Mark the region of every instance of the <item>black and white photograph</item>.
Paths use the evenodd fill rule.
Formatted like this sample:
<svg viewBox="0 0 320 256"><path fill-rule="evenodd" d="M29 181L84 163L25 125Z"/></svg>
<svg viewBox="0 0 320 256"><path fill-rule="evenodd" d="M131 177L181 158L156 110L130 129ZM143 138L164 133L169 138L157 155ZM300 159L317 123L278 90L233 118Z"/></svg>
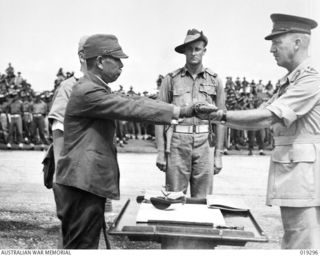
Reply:
<svg viewBox="0 0 320 256"><path fill-rule="evenodd" d="M320 0L110 0L0 0L0 255L98 255L111 254L158 255L175 253L210 255L278 255L286 252L292 255L320 255Z"/></svg>

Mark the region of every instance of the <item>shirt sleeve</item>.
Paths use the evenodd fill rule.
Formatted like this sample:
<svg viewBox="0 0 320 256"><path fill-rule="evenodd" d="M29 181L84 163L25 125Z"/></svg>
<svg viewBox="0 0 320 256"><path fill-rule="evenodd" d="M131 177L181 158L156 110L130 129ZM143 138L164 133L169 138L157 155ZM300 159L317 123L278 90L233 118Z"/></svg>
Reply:
<svg viewBox="0 0 320 256"><path fill-rule="evenodd" d="M56 94L52 103L51 108L48 115L49 120L57 120L63 123L66 108L72 89L72 88L75 83L75 81L66 81L66 83L62 82Z"/></svg>
<svg viewBox="0 0 320 256"><path fill-rule="evenodd" d="M319 103L320 87L320 81L319 77L315 76L306 75L301 77L293 84L289 86L287 90L282 96L275 100L265 108L269 110L281 119L282 119L285 126L288 127L297 119L302 117L315 107L315 105Z"/></svg>
<svg viewBox="0 0 320 256"><path fill-rule="evenodd" d="M64 127L63 123L57 120L53 120L52 129L52 131L59 130L63 132L64 132Z"/></svg>
<svg viewBox="0 0 320 256"><path fill-rule="evenodd" d="M171 81L172 78L168 75L162 80L162 82L159 90L159 94L158 98L159 100L165 102L170 103L172 102ZM174 105L173 115L173 119L171 122L171 124L176 124L180 114L180 107L178 107Z"/></svg>
<svg viewBox="0 0 320 256"><path fill-rule="evenodd" d="M217 95L217 101L216 103L218 108L221 109L226 109L226 98L225 91L224 89L222 80L219 78L218 78Z"/></svg>
<svg viewBox="0 0 320 256"><path fill-rule="evenodd" d="M171 95L169 95L173 92L170 92L171 88L171 79L172 79L168 74L162 81L159 91L159 94L158 99L165 102L171 103L172 99L171 100Z"/></svg>
<svg viewBox="0 0 320 256"><path fill-rule="evenodd" d="M178 113L178 109L174 109L174 105L168 104L164 102L143 97L128 97L116 94L106 92L104 88L100 86L96 86L89 88L83 86L72 93L70 100L67 106L67 115L106 119L115 119L133 121L149 121L158 124L170 124L173 118L175 118Z"/></svg>

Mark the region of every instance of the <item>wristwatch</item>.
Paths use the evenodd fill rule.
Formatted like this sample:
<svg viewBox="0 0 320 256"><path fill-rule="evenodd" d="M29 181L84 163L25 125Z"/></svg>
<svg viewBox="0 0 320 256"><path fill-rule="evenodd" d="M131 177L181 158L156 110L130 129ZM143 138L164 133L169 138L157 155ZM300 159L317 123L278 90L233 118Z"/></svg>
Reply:
<svg viewBox="0 0 320 256"><path fill-rule="evenodd" d="M227 115L227 110L223 110L223 113L220 121L223 125L224 124L227 122L227 118L226 113Z"/></svg>

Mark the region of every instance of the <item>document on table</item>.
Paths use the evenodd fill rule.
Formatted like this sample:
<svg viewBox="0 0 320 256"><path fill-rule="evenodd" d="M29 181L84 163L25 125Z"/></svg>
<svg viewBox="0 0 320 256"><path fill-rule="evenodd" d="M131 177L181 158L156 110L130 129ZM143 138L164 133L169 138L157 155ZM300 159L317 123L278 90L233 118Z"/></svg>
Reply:
<svg viewBox="0 0 320 256"><path fill-rule="evenodd" d="M148 203L141 203L139 209L136 220L137 223L149 223L147 222L158 223L156 222L163 223L167 222L170 223L174 223L202 225L210 225L214 226L221 225L226 225L223 215L219 209L210 209L207 205L193 204L185 204L177 206L173 209L163 210L156 209L152 204Z"/></svg>
<svg viewBox="0 0 320 256"><path fill-rule="evenodd" d="M207 195L207 205L209 208L216 209L221 209L230 211L234 211L245 212L249 210L248 206L239 198L232 198L227 196L213 195Z"/></svg>

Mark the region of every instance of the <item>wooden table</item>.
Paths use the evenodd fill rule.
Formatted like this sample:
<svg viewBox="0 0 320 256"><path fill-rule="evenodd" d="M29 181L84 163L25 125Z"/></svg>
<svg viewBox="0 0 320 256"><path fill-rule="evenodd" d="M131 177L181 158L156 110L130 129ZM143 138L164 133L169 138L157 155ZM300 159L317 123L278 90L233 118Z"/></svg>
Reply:
<svg viewBox="0 0 320 256"><path fill-rule="evenodd" d="M213 249L219 245L244 246L248 242L268 242L268 239L249 210L244 212L234 212L222 210L227 227L223 228L217 228L193 224L153 223L136 223L136 218L139 208L139 203L128 199L108 231L109 235L127 236L130 240L139 241L153 241L161 243L161 249ZM187 203L203 204L206 203L206 199L187 199ZM228 229L228 227L244 227L241 229Z"/></svg>

